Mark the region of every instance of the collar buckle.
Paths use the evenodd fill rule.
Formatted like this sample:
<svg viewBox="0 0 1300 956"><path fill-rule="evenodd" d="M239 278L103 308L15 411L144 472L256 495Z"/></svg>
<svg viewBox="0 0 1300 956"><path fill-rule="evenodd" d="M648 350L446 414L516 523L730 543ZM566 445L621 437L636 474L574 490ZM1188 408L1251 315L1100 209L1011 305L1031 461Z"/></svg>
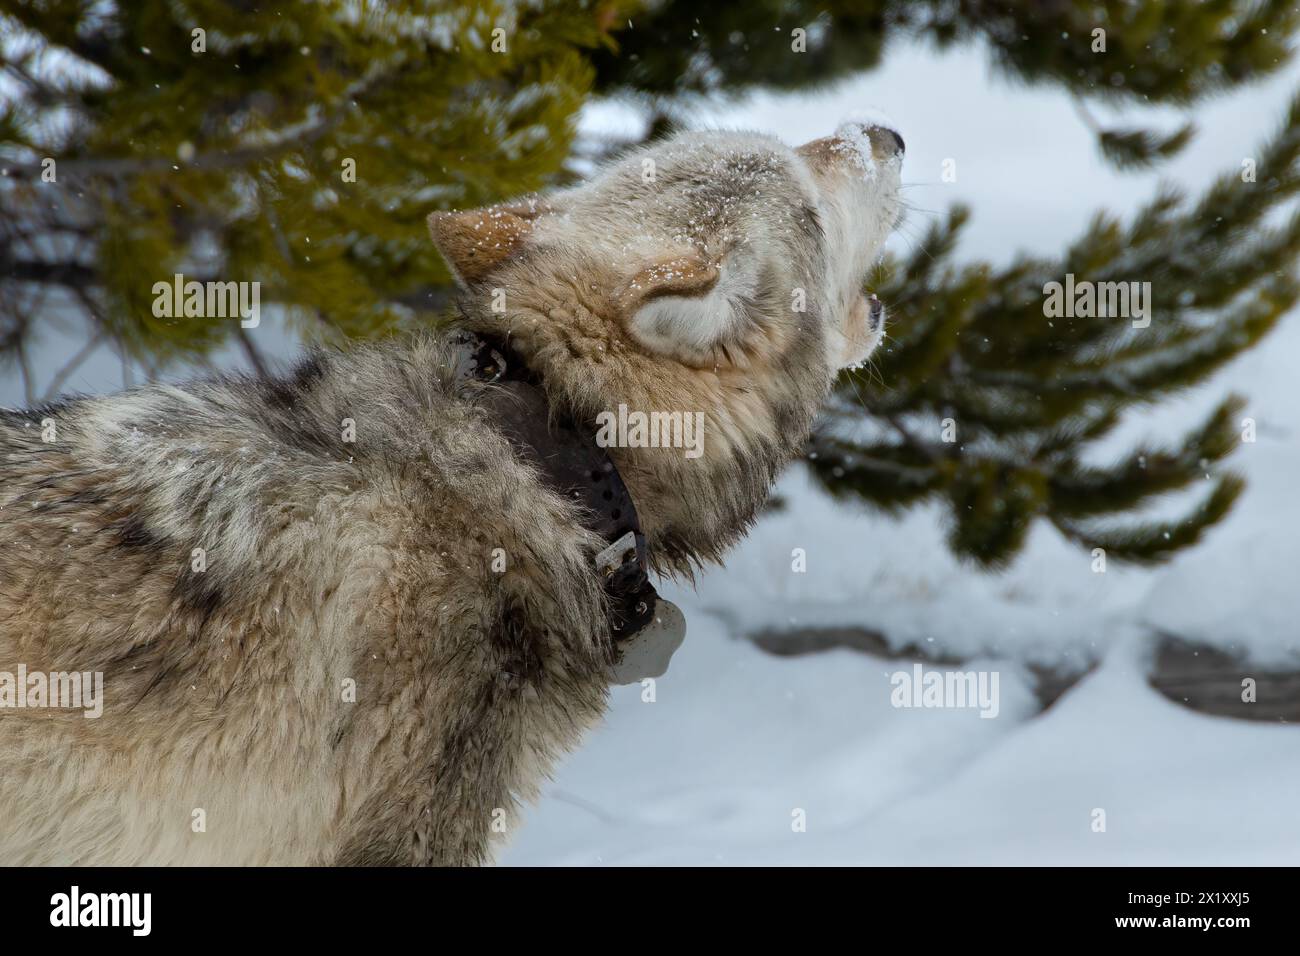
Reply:
<svg viewBox="0 0 1300 956"><path fill-rule="evenodd" d="M639 551L637 537L633 531L628 531L623 535L596 555L595 564L602 577L606 579L611 578L620 570L630 565L639 564Z"/></svg>

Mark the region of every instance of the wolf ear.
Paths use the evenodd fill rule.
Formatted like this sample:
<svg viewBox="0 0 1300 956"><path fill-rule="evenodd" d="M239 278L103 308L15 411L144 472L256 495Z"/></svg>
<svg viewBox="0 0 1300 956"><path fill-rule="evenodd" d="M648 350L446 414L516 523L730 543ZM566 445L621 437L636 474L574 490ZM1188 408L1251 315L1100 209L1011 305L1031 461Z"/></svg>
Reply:
<svg viewBox="0 0 1300 956"><path fill-rule="evenodd" d="M427 222L434 243L448 264L457 282L464 288L480 281L497 266L512 256L532 230L531 218L521 214L522 208L495 206L457 212L435 212L429 215Z"/></svg>
<svg viewBox="0 0 1300 956"><path fill-rule="evenodd" d="M696 297L708 293L716 284L720 275L718 266L697 254L678 257L648 266L636 274L623 290L622 303L625 313L631 313L652 300L665 296L677 296Z"/></svg>
<svg viewBox="0 0 1300 956"><path fill-rule="evenodd" d="M719 345L726 353L726 345L740 337L747 323L746 316L736 314L733 293L740 292L743 298L750 284L743 275L729 274L727 264L708 260L698 254L691 254L653 265L641 271L626 287L621 302L628 327L634 338L651 350L690 363L714 363Z"/></svg>

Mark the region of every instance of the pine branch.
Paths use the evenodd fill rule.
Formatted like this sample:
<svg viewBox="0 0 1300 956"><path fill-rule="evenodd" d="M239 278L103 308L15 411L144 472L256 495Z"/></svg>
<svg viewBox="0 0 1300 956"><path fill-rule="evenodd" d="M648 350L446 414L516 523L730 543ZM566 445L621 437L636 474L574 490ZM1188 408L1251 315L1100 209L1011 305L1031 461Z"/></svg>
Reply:
<svg viewBox="0 0 1300 956"><path fill-rule="evenodd" d="M1246 486L1239 476L1229 474L1220 478L1208 496L1188 515L1177 521L1141 523L1122 528L1099 528L1084 526L1063 518L1054 518L1053 523L1063 535L1087 549L1103 548L1109 558L1140 564L1155 564L1166 560L1174 554L1199 542L1206 532L1226 516Z"/></svg>
<svg viewBox="0 0 1300 956"><path fill-rule="evenodd" d="M1189 143L1195 132L1194 124L1187 123L1171 134L1161 135L1145 129L1112 129L1102 131L1099 136L1099 145L1109 160L1121 169L1147 168L1159 161L1172 157Z"/></svg>
<svg viewBox="0 0 1300 956"><path fill-rule="evenodd" d="M1053 515L1068 520L1133 510L1155 496L1177 490L1208 477L1209 466L1229 454L1238 444L1237 419L1246 404L1240 396L1231 396L1219 405L1200 427L1185 437L1180 447L1174 450L1141 448L1133 451L1109 468L1084 467L1071 460L1054 470L1049 485Z"/></svg>

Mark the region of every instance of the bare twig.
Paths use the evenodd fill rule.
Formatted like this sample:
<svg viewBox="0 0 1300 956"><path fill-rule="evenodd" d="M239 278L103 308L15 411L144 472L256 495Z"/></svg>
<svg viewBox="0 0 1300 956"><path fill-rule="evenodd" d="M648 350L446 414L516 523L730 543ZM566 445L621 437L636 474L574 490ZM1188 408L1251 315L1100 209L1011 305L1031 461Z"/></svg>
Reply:
<svg viewBox="0 0 1300 956"><path fill-rule="evenodd" d="M26 406L31 407L36 405L36 396L33 375L26 349L26 338L25 329L20 331L16 338L15 354L23 385Z"/></svg>
<svg viewBox="0 0 1300 956"><path fill-rule="evenodd" d="M942 456L937 453L933 446L915 437L902 423L896 415L890 414L884 417L902 439L906 445L921 454L933 463L939 462Z"/></svg>
<svg viewBox="0 0 1300 956"><path fill-rule="evenodd" d="M1084 124L1095 134L1100 134L1102 131L1102 127L1079 96L1072 96L1071 100L1073 108Z"/></svg>
<svg viewBox="0 0 1300 956"><path fill-rule="evenodd" d="M57 397L66 382L85 361L103 342L106 336L101 328L88 342L63 365L54 376L41 399L42 402L48 402Z"/></svg>
<svg viewBox="0 0 1300 956"><path fill-rule="evenodd" d="M119 339L117 342L117 348L121 364L123 388L130 390L134 385L134 375L131 366L131 359L125 347Z"/></svg>
<svg viewBox="0 0 1300 956"><path fill-rule="evenodd" d="M242 349L259 378L264 379L269 378L269 373L265 362L259 351L244 327L241 325L238 329L237 336Z"/></svg>

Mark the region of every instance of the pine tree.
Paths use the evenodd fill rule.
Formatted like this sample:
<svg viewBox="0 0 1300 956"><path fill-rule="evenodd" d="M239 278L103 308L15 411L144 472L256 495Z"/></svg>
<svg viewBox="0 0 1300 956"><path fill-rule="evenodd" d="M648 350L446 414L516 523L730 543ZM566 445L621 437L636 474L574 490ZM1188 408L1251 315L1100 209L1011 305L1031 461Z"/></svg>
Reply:
<svg viewBox="0 0 1300 956"><path fill-rule="evenodd" d="M1035 519L1047 520L1069 539L1118 559L1155 562L1194 542L1226 514L1243 487L1241 479L1219 465L1242 439L1241 398L1226 397L1200 426L1171 447L1137 447L1106 467L1088 463L1090 448L1114 429L1124 412L1142 408L1193 385L1260 340L1300 298L1294 264L1300 247L1300 214L1287 206L1300 190L1300 101L1296 96L1280 132L1257 153L1257 164L1226 172L1193 200L1165 190L1126 222L1101 214L1059 258L1023 258L997 271L983 264L954 267L949 259L968 212L959 208L934 227L907 261L888 260L870 284L892 308L891 339L872 368L846 374L826 425L811 441L810 466L830 491L894 510L933 497L948 502L952 550L986 565L1001 565L1016 554ZM1056 315L1049 298L1069 275L1083 282L1150 283L1149 323L1115 315ZM1199 485L1205 489L1189 513L1169 521L1141 521L1122 517L1162 494Z"/></svg>
<svg viewBox="0 0 1300 956"><path fill-rule="evenodd" d="M262 306L278 303L307 335L374 336L441 305L448 278L425 233L424 218L432 209L477 205L545 186L557 176L572 144L573 118L592 85L588 49L606 42L615 6L549 0L521 6L501 0L458 2L307 0L257 6L209 0L139 0L107 4L94 0L6 0L0 7L0 71L7 94L0 101L0 362L21 369L41 317L56 313L86 322L89 342L108 341L154 368L179 358L193 358L238 335L256 363L254 339L234 321L154 317L152 285L182 272L187 279L260 282Z"/></svg>
<svg viewBox="0 0 1300 956"><path fill-rule="evenodd" d="M1291 0L1070 0L754 0L741 4L702 4L694 0L664 0L644 10L618 38L618 48L595 52L598 90L631 95L650 101L661 128L701 93L733 94L757 87L786 90L832 81L876 66L889 40L921 35L942 46L983 42L1001 73L1020 82L1061 85L1077 98L1080 114L1097 135L1102 155L1122 166L1150 165L1173 154L1191 138L1191 123L1166 133L1131 127L1107 128L1090 114L1084 100L1119 106L1159 103L1184 106L1272 73L1290 59L1289 41L1300 21L1300 7Z"/></svg>

